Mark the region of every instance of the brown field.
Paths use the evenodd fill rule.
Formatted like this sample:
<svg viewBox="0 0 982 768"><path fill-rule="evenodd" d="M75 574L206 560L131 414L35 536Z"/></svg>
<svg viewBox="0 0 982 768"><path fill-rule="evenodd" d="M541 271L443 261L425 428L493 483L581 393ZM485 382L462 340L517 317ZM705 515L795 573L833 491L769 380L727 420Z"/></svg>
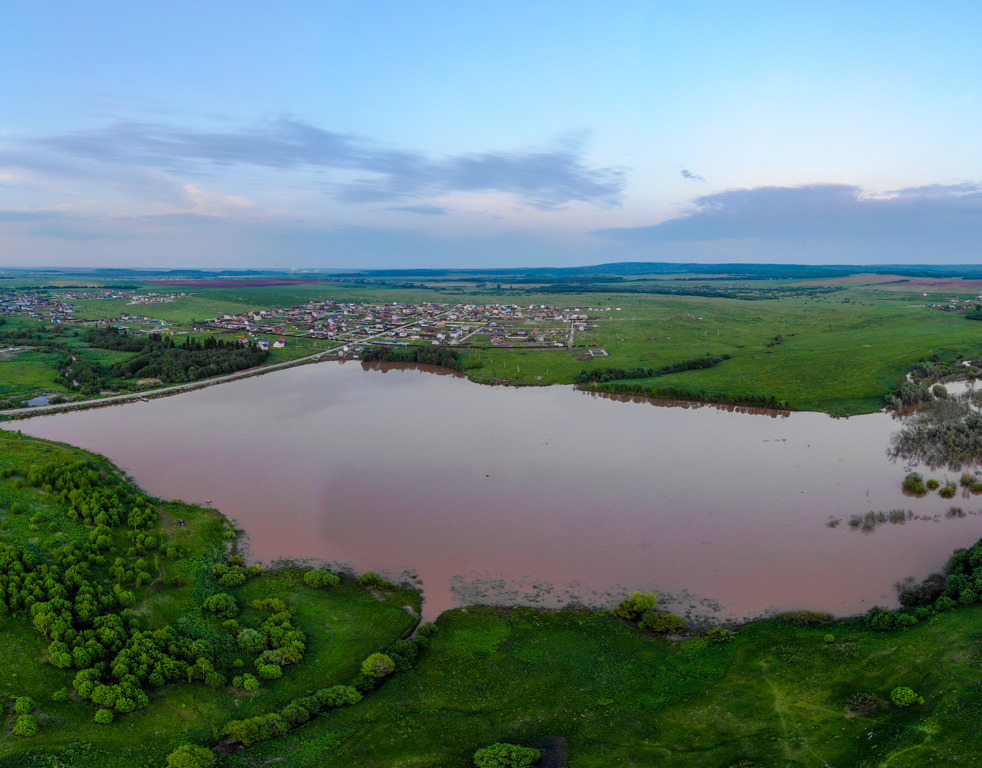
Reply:
<svg viewBox="0 0 982 768"><path fill-rule="evenodd" d="M160 285L186 287L217 287L221 288L242 287L264 287L305 284L320 284L328 281L322 280L298 279L238 279L217 278L213 279L193 279L149 280L145 282Z"/></svg>
<svg viewBox="0 0 982 768"><path fill-rule="evenodd" d="M812 281L808 283L814 285L867 284L877 284L892 290L918 290L929 289L937 291L966 292L982 292L982 279L939 278L925 277L907 277L899 275L869 274L859 274L840 278Z"/></svg>

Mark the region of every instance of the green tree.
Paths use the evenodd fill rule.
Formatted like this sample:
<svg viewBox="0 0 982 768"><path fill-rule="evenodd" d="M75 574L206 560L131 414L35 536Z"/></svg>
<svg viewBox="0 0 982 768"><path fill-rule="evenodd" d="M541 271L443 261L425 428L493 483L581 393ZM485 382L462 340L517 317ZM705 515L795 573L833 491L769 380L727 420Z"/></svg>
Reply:
<svg viewBox="0 0 982 768"><path fill-rule="evenodd" d="M474 763L477 768L527 768L535 764L541 756L540 750L509 743L496 743L477 750L474 755Z"/></svg>
<svg viewBox="0 0 982 768"><path fill-rule="evenodd" d="M21 696L16 701L14 705L14 712L21 715L25 715L31 713L37 705L35 701L29 696Z"/></svg>
<svg viewBox="0 0 982 768"><path fill-rule="evenodd" d="M218 760L212 751L204 747L192 744L184 744L173 751L167 758L167 768L212 768Z"/></svg>
<svg viewBox="0 0 982 768"><path fill-rule="evenodd" d="M313 569L305 572L303 577L306 585L314 588L329 587L337 586L340 582L340 578L336 575L325 569Z"/></svg>
<svg viewBox="0 0 982 768"><path fill-rule="evenodd" d="M240 649L249 653L260 653L266 650L268 645L266 637L257 630L250 628L245 628L240 631L237 636L237 643Z"/></svg>

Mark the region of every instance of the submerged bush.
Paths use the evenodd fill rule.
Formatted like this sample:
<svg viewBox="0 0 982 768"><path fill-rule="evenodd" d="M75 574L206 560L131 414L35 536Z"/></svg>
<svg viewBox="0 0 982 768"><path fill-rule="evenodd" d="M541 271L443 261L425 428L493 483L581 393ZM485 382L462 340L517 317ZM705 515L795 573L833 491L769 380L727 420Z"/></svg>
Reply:
<svg viewBox="0 0 982 768"><path fill-rule="evenodd" d="M926 493L927 489L923 480L923 477L919 473L913 472L906 475L902 484L903 490L912 493L917 494ZM931 481L936 483L938 481Z"/></svg>

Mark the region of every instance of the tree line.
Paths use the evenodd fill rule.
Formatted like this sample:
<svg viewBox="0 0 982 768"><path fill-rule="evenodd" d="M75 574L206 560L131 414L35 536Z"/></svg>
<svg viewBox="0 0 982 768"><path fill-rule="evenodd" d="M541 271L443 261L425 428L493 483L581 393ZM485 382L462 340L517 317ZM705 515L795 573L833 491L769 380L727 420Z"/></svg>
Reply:
<svg viewBox="0 0 982 768"><path fill-rule="evenodd" d="M423 364L440 366L454 370L462 370L463 366L456 350L434 345L416 345L405 347L381 346L377 345L366 348L362 354L362 361L367 362L390 362Z"/></svg>
<svg viewBox="0 0 982 768"><path fill-rule="evenodd" d="M654 398L759 407L786 410L790 410L790 403L785 400L779 400L773 395L725 393L712 393L701 390L693 390L675 387L660 387L637 383L608 382L604 384L589 384L582 388L587 391L608 392L612 393Z"/></svg>
<svg viewBox="0 0 982 768"><path fill-rule="evenodd" d="M732 357L728 353L720 356L708 356L680 362L656 368L640 367L625 369L610 367L604 367L581 370L574 381L578 384L594 382L605 382L617 380L651 378L681 372L711 368Z"/></svg>

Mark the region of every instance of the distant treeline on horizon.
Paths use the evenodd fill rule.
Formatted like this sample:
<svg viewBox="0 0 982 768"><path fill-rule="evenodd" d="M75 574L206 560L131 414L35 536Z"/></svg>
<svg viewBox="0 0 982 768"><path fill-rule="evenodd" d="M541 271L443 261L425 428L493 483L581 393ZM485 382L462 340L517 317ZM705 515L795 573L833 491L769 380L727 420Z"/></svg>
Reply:
<svg viewBox="0 0 982 768"><path fill-rule="evenodd" d="M0 278L31 275L51 277L77 275L90 277L130 279L141 278L186 278L211 279L218 283L227 278L256 278L277 275L298 279L322 280L326 277L351 278L383 278L414 277L429 278L452 277L457 278L485 276L491 278L511 277L527 283L542 279L608 276L625 276L685 274L723 277L731 279L813 279L841 277L858 274L883 274L911 277L982 279L982 265L912 265L908 264L846 265L650 262L618 262L585 266L564 267L480 268L443 268L355 269L217 269L77 268L0 268Z"/></svg>

